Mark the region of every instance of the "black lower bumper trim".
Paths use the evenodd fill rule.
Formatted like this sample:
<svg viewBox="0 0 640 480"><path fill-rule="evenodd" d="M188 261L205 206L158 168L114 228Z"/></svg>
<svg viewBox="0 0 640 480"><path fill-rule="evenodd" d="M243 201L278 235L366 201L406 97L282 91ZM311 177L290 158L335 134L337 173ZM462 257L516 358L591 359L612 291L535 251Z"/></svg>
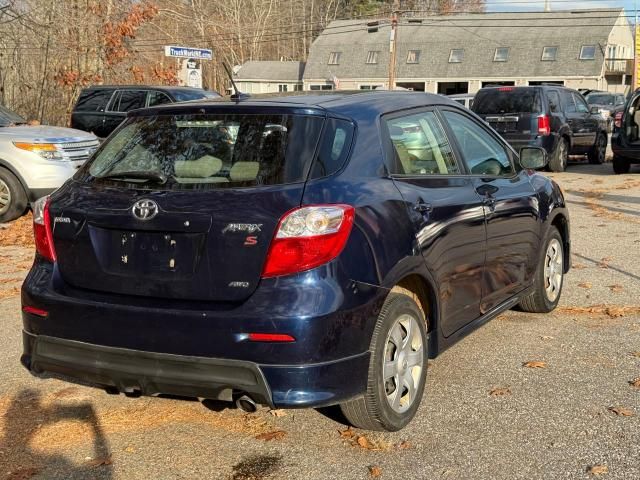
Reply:
<svg viewBox="0 0 640 480"><path fill-rule="evenodd" d="M254 363L245 361L174 355L103 346L39 335L36 336L23 331L24 351L21 361L34 375L60 377L69 381L86 384L130 394L155 395L164 394L226 400L231 400L232 392L237 391L246 392L257 403L273 406L270 389L259 367Z"/></svg>

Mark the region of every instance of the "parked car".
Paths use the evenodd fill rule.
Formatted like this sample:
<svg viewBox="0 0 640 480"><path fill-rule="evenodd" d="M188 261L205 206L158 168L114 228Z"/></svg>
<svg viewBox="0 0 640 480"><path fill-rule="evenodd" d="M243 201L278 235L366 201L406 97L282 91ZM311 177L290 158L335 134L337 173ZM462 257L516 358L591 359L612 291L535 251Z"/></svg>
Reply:
<svg viewBox="0 0 640 480"><path fill-rule="evenodd" d="M71 120L71 127L93 133L101 138L105 138L125 119L127 112L135 109L170 103L220 97L217 93L190 87L164 86L118 85L114 86L100 85L83 89L80 94L72 113Z"/></svg>
<svg viewBox="0 0 640 480"><path fill-rule="evenodd" d="M26 120L6 107L0 105L0 223L8 222L17 218L26 212L30 203L50 193L62 185L91 155L98 148L98 139L93 135L78 130L42 125L28 125Z"/></svg>
<svg viewBox="0 0 640 480"><path fill-rule="evenodd" d="M548 312L556 308L570 263L569 216L561 190L552 180L531 170L545 165L544 150L526 147L518 154L475 115L446 97L414 92L376 91L360 94L342 92L168 105L134 112L65 186L37 204L34 222L37 257L22 289L24 333L23 365L37 376L53 376L131 395L168 394L233 401L242 409L253 410L257 402L277 409L338 405L352 424L369 430L399 430L411 420L421 402L428 361L488 320L516 305L529 312ZM417 137L409 125L419 125L433 165L415 167L404 143ZM231 149L219 131L232 123L238 127Z"/></svg>
<svg viewBox="0 0 640 480"><path fill-rule="evenodd" d="M584 99L577 91L559 86L528 86L526 87L504 87L484 88L477 92L472 109L493 127L515 148L526 146L538 146L544 148L549 155L549 166L552 171L560 172L565 170L569 155L587 155L590 163L602 163L605 159L608 140L606 123L595 107L590 109Z"/></svg>
<svg viewBox="0 0 640 480"><path fill-rule="evenodd" d="M632 164L640 163L640 88L630 95L625 105L617 107L614 113L614 127L611 139L611 143L613 154L613 169L616 174L623 174L629 172Z"/></svg>
<svg viewBox="0 0 640 480"><path fill-rule="evenodd" d="M616 108L625 104L626 99L624 94L604 92L593 92L586 95L585 99L591 108L596 107L600 113L607 122L608 131L612 131L614 119L614 112Z"/></svg>
<svg viewBox="0 0 640 480"><path fill-rule="evenodd" d="M449 98L459 103L464 106L468 109L471 109L475 95L474 94L470 94L466 93L468 94L458 94L448 95Z"/></svg>

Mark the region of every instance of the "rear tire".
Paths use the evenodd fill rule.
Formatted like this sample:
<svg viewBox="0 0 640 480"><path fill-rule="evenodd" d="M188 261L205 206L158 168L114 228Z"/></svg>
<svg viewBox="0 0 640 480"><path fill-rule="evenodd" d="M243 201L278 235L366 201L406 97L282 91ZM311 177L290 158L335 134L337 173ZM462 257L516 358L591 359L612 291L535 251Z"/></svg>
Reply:
<svg viewBox="0 0 640 480"><path fill-rule="evenodd" d="M568 159L569 145L567 140L562 136L558 141L556 146L551 156L549 163L549 167L552 172L561 172L565 171Z"/></svg>
<svg viewBox="0 0 640 480"><path fill-rule="evenodd" d="M614 155L613 160L613 169L615 174L624 174L629 173L630 169L630 162L622 157Z"/></svg>
<svg viewBox="0 0 640 480"><path fill-rule="evenodd" d="M367 430L390 431L400 430L410 422L419 407L425 387L428 351L426 328L426 323L421 310L414 300L407 295L398 293L389 293L376 322L370 346L371 353L367 384L367 390L363 396L340 405L343 414L353 426Z"/></svg>
<svg viewBox="0 0 640 480"><path fill-rule="evenodd" d="M588 160L590 164L601 164L605 161L606 155L606 151L608 140L608 136L604 133L600 133L597 137L594 146L590 150L588 154Z"/></svg>
<svg viewBox="0 0 640 480"><path fill-rule="evenodd" d="M26 210L28 204L28 200L25 192L19 180L9 171L0 167L0 223L5 223L14 220L22 215Z"/></svg>
<svg viewBox="0 0 640 480"><path fill-rule="evenodd" d="M519 305L523 311L535 313L548 313L555 309L560 299L562 291L564 275L564 251L563 242L559 232L555 227L552 227L545 243L544 249L545 253L541 260L536 273L533 287L534 289L530 295L522 299Z"/></svg>

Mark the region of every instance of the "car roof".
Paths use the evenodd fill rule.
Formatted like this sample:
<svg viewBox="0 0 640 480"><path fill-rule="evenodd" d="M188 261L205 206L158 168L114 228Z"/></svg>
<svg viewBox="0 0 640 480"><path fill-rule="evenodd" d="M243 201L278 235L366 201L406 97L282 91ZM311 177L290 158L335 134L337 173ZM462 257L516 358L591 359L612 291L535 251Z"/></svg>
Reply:
<svg viewBox="0 0 640 480"><path fill-rule="evenodd" d="M182 110L191 110L197 107L235 107L239 106L249 108L283 107L307 109L319 109L339 113L348 114L353 111L356 107L361 109L365 105L368 114L381 114L406 108L419 107L439 104L460 107L458 103L444 96L430 93L407 91L391 91L381 90L365 91L357 90L355 91L330 91L322 92L316 91L253 95L236 101L229 97L195 100L178 104L164 105L136 111L136 114L152 114L161 110L177 111Z"/></svg>

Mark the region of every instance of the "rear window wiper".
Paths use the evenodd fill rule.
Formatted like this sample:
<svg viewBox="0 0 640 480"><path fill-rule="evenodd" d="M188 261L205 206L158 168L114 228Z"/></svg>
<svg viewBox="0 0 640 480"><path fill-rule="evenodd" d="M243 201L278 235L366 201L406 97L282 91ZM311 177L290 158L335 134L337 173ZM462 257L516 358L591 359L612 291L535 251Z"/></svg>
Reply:
<svg viewBox="0 0 640 480"><path fill-rule="evenodd" d="M134 179L152 181L159 184L165 184L167 181L167 176L159 172L137 171L126 171L122 172L118 172L110 173L103 175L95 177L101 179Z"/></svg>

